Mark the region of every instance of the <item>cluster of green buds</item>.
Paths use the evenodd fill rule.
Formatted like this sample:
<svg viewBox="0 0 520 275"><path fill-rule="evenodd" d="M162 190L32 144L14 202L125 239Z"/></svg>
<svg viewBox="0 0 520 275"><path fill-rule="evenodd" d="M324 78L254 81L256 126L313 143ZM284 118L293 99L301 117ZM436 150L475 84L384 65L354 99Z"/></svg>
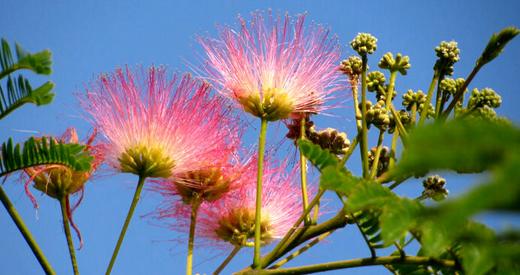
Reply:
<svg viewBox="0 0 520 275"><path fill-rule="evenodd" d="M423 184L424 190L422 193L422 197L425 198L430 198L436 201L439 201L445 199L448 195L448 190L445 188L446 180L438 175L434 175L436 176L430 176L423 181Z"/></svg>
<svg viewBox="0 0 520 275"><path fill-rule="evenodd" d="M362 72L362 59L357 56L351 56L341 62L340 65L340 71L341 71L348 76L351 82L356 81L356 85L358 80ZM353 84L355 83L350 83Z"/></svg>
<svg viewBox="0 0 520 275"><path fill-rule="evenodd" d="M468 108L471 109L478 108L486 106L493 108L498 108L501 104L501 99L500 95L490 88L485 88L479 91L479 90L475 88L472 92L470 98L469 97Z"/></svg>
<svg viewBox="0 0 520 275"><path fill-rule="evenodd" d="M401 55L403 54L399 53L394 58L393 54L390 52L385 53L378 63L379 68L384 69L386 69L392 72L398 71L402 74L400 75L405 75L407 74L407 70L411 67L409 56L403 56Z"/></svg>
<svg viewBox="0 0 520 275"><path fill-rule="evenodd" d="M306 138L314 144L319 145L323 149L328 150L332 153L338 155L342 155L346 153L351 143L347 136L346 132L341 132L335 129L331 128L327 128L323 130L317 131L316 130L313 122L306 118L305 129L305 134ZM287 138L294 140L295 144L300 137L300 131L301 127L300 124L300 120L295 119L286 125L289 131L286 135Z"/></svg>
<svg viewBox="0 0 520 275"><path fill-rule="evenodd" d="M426 94L423 93L423 91L419 90L416 92L410 89L402 96L403 99L402 104L408 111L412 110L413 106L415 105L419 114L423 114L422 113L425 109L427 98ZM433 117L435 113L434 107L430 102L427 109L426 107L427 117Z"/></svg>
<svg viewBox="0 0 520 275"><path fill-rule="evenodd" d="M350 43L351 47L361 56L367 56L365 55L370 54L374 53L377 48L377 38L368 33L359 33Z"/></svg>
<svg viewBox="0 0 520 275"><path fill-rule="evenodd" d="M376 174L379 178L382 174L388 171L389 167L390 160L392 157L391 151L388 147L384 146L381 149L381 151L377 168ZM374 162L376 153L377 147L373 147L368 153L368 159L369 169L372 169L372 166Z"/></svg>
<svg viewBox="0 0 520 275"><path fill-rule="evenodd" d="M460 51L458 45L456 41L452 41L448 42L443 40L435 49L436 54L438 58L435 64L434 69L439 72L443 75L453 75L453 67L455 63L459 61L459 55Z"/></svg>
<svg viewBox="0 0 520 275"><path fill-rule="evenodd" d="M378 101L381 100L386 101L386 94L388 89L388 85L385 84L386 79L384 74L382 72L378 71L372 71L367 74L367 90L371 92L376 92L376 98ZM394 99L397 94L397 93L394 89L392 92L392 100Z"/></svg>
<svg viewBox="0 0 520 275"><path fill-rule="evenodd" d="M474 88L470 97L466 108L460 108L456 110L456 116L464 116L470 119L483 120L509 124L509 122L506 118L499 117L494 109L500 107L501 103L501 99L500 95L490 88L485 88L479 91L480 90Z"/></svg>
<svg viewBox="0 0 520 275"><path fill-rule="evenodd" d="M386 90L386 83L385 85L386 80L385 76L382 72L378 71L372 71L367 74L367 90L373 92L378 92L381 90Z"/></svg>
<svg viewBox="0 0 520 275"><path fill-rule="evenodd" d="M382 131L386 131L389 127L391 122L390 115L388 110L385 106L385 102L383 100L379 100L374 106L370 101L367 101L367 107L366 120L368 126L373 125Z"/></svg>
<svg viewBox="0 0 520 275"><path fill-rule="evenodd" d="M444 94L451 95L453 96L464 84L465 80L462 78L452 79L454 78L445 78L440 82L439 87L440 91L444 93Z"/></svg>

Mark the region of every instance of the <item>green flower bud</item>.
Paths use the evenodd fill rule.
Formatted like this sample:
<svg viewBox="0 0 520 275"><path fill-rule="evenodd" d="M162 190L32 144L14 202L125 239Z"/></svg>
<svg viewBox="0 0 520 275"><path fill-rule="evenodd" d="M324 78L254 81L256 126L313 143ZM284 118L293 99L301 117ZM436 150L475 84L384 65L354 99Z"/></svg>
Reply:
<svg viewBox="0 0 520 275"><path fill-rule="evenodd" d="M401 97L403 98L402 105L407 108L405 109L409 111L412 109L413 104L414 104L418 107L422 104L426 102L427 97L426 94L424 94L422 90L418 90L417 93L410 89Z"/></svg>
<svg viewBox="0 0 520 275"><path fill-rule="evenodd" d="M446 183L445 179L437 175L433 176L431 176L425 179L423 182L424 191L422 192L422 196L426 198L431 198L436 201L440 201L444 199L448 196L448 190L444 187Z"/></svg>
<svg viewBox="0 0 520 275"><path fill-rule="evenodd" d="M471 96L470 96L468 104L468 108L471 109L481 107L488 106L492 108L498 108L501 104L501 98L493 89L489 88L485 88L480 91L479 90L475 88L472 92Z"/></svg>
<svg viewBox="0 0 520 275"><path fill-rule="evenodd" d="M389 52L387 52L381 59L378 64L379 68L383 69L387 69L392 72L399 71L402 75L406 75L408 69L412 66L409 62L409 56L403 56L399 52L394 59L393 54Z"/></svg>
<svg viewBox="0 0 520 275"><path fill-rule="evenodd" d="M462 78L452 79L454 78L444 78L439 85L439 89L443 92L452 95L454 95L463 84L464 84L465 80Z"/></svg>
<svg viewBox="0 0 520 275"><path fill-rule="evenodd" d="M433 104L431 103L428 104L428 108L425 110L425 103L423 103L419 105L418 110L419 114L422 114L423 110L424 111L428 112L427 113L426 117L429 118L433 118L435 114L435 110Z"/></svg>
<svg viewBox="0 0 520 275"><path fill-rule="evenodd" d="M384 173L388 171L389 167L389 163L392 156L391 157L391 152L389 148L383 145L380 155L377 168L377 173L375 174L379 177L380 176ZM375 155L376 153L377 147L373 147L368 153L368 159L369 169L372 169L372 166L375 159Z"/></svg>
<svg viewBox="0 0 520 275"><path fill-rule="evenodd" d="M358 54L362 56L366 56L367 54L371 54L376 50L377 46L377 40L375 37L368 33L359 33L350 43L351 46L353 50L355 50Z"/></svg>
<svg viewBox="0 0 520 275"><path fill-rule="evenodd" d="M456 41L452 41L448 42L446 41L442 41L435 49L436 54L439 59L441 59L445 60L449 63L452 64L458 62L460 58L459 56L460 50L458 49L458 45Z"/></svg>
<svg viewBox="0 0 520 275"><path fill-rule="evenodd" d="M357 79L362 72L362 59L357 56L351 56L341 62L340 65L340 70L345 74L349 76L349 78L353 79Z"/></svg>
<svg viewBox="0 0 520 275"><path fill-rule="evenodd" d="M378 71L372 71L367 74L367 87L368 91L379 91L380 88L384 88L386 79L384 74L382 72Z"/></svg>
<svg viewBox="0 0 520 275"><path fill-rule="evenodd" d="M453 65L460 59L459 54L460 52L457 45L457 42L453 41L448 42L442 41L435 49L436 54L438 58L435 64L434 69L440 71L442 75L453 75Z"/></svg>
<svg viewBox="0 0 520 275"><path fill-rule="evenodd" d="M384 101L380 100L373 107L372 105L370 109L367 109L366 117L367 125L371 124L384 131L388 129L391 121L390 120L390 116L388 111L385 107L385 105Z"/></svg>

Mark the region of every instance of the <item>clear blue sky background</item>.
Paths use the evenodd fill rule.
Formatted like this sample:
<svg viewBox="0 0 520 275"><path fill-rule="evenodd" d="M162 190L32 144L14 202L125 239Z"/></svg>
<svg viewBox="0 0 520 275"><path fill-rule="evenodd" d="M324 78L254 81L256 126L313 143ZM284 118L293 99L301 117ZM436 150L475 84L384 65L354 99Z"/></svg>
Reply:
<svg viewBox="0 0 520 275"><path fill-rule="evenodd" d="M358 32L370 32L379 39L377 52L371 62L371 67L376 68L379 57L387 51L400 52L410 56L412 67L407 78L398 77L397 90L403 92L409 89L427 89L432 73L432 68L435 58L433 49L440 41L454 39L459 42L462 60L456 65L456 77L466 77L492 33L510 25L520 26L520 2L516 1L320 1L25 1L1 0L0 35L12 42L16 41L32 52L46 48L53 50L54 72L50 77L56 84L56 99L52 105L39 108L28 105L1 122L0 141L12 136L19 142L30 136L26 131L34 131L38 134L61 134L68 126L76 126L83 137L90 130L89 125L81 119L74 93L83 91L86 84L100 73L113 71L117 66L143 64L167 64L172 71L188 71L184 60L192 60L201 53L193 38L197 34L215 34L215 24L236 24L236 15L267 8L292 14L308 11L308 19L329 26L338 36L344 46L343 57L353 53L346 45ZM87 185L84 201L73 216L84 235L85 247L77 253L79 267L83 274L100 274L104 272L128 208L137 178L131 175L115 174L98 178ZM153 225L138 216L151 212L157 204L159 198L146 192L141 200L112 274L182 274L184 271L186 244L169 241L183 237ZM37 195L40 208L37 215L24 191L18 176L11 176L4 186L56 270L60 274L72 274L57 201ZM512 118L517 124L520 120L518 78L520 71L520 40L516 39L507 48L504 54L483 69L471 87L492 87L503 96L504 102L499 112ZM40 274L41 269L26 244L3 208L0 208L0 274ZM368 256L369 252L355 228L346 228L290 264L312 263ZM320 117L315 119L319 128L336 127L353 136L355 132L351 102L346 102L347 108L334 111L336 118ZM211 273L227 253L198 247L195 252L195 272ZM471 185L466 183L479 179L474 176L465 176L456 180L449 176L448 187L452 195L459 194ZM482 218L490 225L500 229L514 221L510 216L488 216ZM250 263L252 250L240 254L225 271L237 270ZM416 197L420 192L420 183L411 181L398 189L404 194ZM286 132L283 126L273 124L269 129L272 144L278 143ZM348 274L381 274L385 270L379 267L351 269ZM254 126L246 137L246 143L253 144L257 133L256 120L250 119ZM360 172L356 153L349 166L354 172ZM338 207L334 197L330 195L328 207L331 213ZM46 78L31 77L35 84ZM282 152L292 152L288 142ZM343 274L347 271L335 271L328 274Z"/></svg>

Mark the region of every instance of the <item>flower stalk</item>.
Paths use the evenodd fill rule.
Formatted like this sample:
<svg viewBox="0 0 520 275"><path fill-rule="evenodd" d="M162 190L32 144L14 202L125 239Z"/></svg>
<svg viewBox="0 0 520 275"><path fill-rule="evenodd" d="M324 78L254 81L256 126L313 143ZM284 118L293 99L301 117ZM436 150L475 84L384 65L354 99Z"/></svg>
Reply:
<svg viewBox="0 0 520 275"><path fill-rule="evenodd" d="M64 230L67 241L70 256L71 262L73 269L75 275L78 275L79 273L74 247L71 235L69 223L68 212L69 211L67 206L68 202L68 199L66 195L62 195L59 199L61 210Z"/></svg>
<svg viewBox="0 0 520 275"><path fill-rule="evenodd" d="M196 200L192 202L192 205L190 217L190 226L189 233L188 248L188 252L186 262L186 275L192 275L193 271L193 254L194 242L196 225L198 209L201 203L200 199L196 199Z"/></svg>
<svg viewBox="0 0 520 275"><path fill-rule="evenodd" d="M139 176L139 178L135 193L126 218L122 229L119 236L117 243L115 247L109 264L107 268L106 275L111 274L112 269L114 265L120 249L121 245L123 241L128 227L133 216L134 211L139 200L141 192L143 188L146 178L145 176Z"/></svg>
<svg viewBox="0 0 520 275"><path fill-rule="evenodd" d="M362 162L363 176L365 178L367 178L369 174L368 167L368 133L366 117L367 108L366 104L367 98L366 100L367 84L367 56L363 54L362 59L362 71L361 78L362 82L361 97L361 114L362 112L361 121L361 127L362 125L361 134L360 149Z"/></svg>
<svg viewBox="0 0 520 275"><path fill-rule="evenodd" d="M50 274L52 275L56 273L50 264L39 246L36 242L33 236L23 221L21 217L8 197L1 185L0 186L0 199L2 203L6 209L11 218L24 238L38 261L46 274Z"/></svg>
<svg viewBox="0 0 520 275"><path fill-rule="evenodd" d="M300 151L299 149L300 165L301 188L302 194L302 200L303 210L307 209L308 204L307 183L307 160L304 155L301 149ZM300 140L304 140L306 139L305 132L306 128L305 130L306 119L305 115L302 115L302 117L300 121ZM307 225L311 223L311 219L310 219L309 215L307 215L304 220L304 224Z"/></svg>
<svg viewBox="0 0 520 275"><path fill-rule="evenodd" d="M257 269L261 269L260 261L261 253L260 249L261 245L261 216L262 194L262 188L263 166L264 162L265 146L268 120L262 117L261 121L261 125L259 137L258 154L257 176L256 197L255 220L254 245L254 253L253 266Z"/></svg>
<svg viewBox="0 0 520 275"><path fill-rule="evenodd" d="M218 275L229 263L236 255L241 249L242 247L238 245L235 245L233 250L231 252L226 258L213 273L214 275Z"/></svg>

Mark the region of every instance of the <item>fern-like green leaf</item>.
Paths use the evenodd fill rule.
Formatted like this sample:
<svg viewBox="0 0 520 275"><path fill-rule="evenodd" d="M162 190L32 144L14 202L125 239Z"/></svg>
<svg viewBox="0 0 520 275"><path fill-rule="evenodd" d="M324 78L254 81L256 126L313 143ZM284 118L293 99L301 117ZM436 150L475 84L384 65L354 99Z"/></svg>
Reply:
<svg viewBox="0 0 520 275"><path fill-rule="evenodd" d="M31 137L21 145L13 143L12 138L2 144L2 148L0 164L0 177L19 170L35 166L53 164L57 164L66 166L76 171L89 171L93 158L84 150L85 146L77 144L69 144L58 142L53 138L42 138L37 140Z"/></svg>
<svg viewBox="0 0 520 275"><path fill-rule="evenodd" d="M20 75L19 77L14 79L9 76L7 80L7 90L5 93L0 85L0 119L6 116L13 111L24 104L31 103L38 106L48 104L52 101L54 94L52 91L54 84L50 81L35 89L32 88L27 79Z"/></svg>
<svg viewBox="0 0 520 275"><path fill-rule="evenodd" d="M0 61L0 65L2 70L0 73L0 79L1 79L14 72L23 69L30 70L38 74L49 75L51 72L51 68L52 62L51 58L52 56L50 50L45 50L32 54L29 53L22 49L20 45L16 44L16 49L17 61L13 60L13 56L8 42L4 39L1 40Z"/></svg>
<svg viewBox="0 0 520 275"><path fill-rule="evenodd" d="M0 120L19 107L27 103L31 103L38 106L48 104L52 101L54 94L52 91L54 85L50 80L37 88L33 89L26 78L21 75L15 77L11 75L15 71L23 69L29 70L39 74L47 75L51 73L51 52L46 50L32 54L25 51L20 45L16 44L16 60L14 60L9 44L5 39L2 38L0 52L0 79L7 77L6 87L0 82Z"/></svg>

